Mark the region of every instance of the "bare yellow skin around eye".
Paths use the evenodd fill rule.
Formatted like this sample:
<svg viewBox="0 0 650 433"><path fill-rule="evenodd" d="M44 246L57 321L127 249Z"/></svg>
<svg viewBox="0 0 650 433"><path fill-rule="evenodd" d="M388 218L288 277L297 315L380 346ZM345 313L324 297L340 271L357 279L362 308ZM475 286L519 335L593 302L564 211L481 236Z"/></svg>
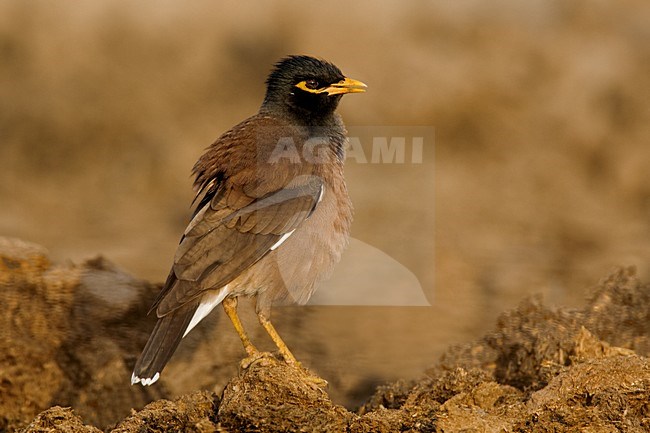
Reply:
<svg viewBox="0 0 650 433"><path fill-rule="evenodd" d="M349 78L345 78L342 80L325 87L314 89L307 87L307 80L299 82L295 87L308 92L316 94L326 93L330 95L350 93L360 93L366 91L367 85L357 80Z"/></svg>

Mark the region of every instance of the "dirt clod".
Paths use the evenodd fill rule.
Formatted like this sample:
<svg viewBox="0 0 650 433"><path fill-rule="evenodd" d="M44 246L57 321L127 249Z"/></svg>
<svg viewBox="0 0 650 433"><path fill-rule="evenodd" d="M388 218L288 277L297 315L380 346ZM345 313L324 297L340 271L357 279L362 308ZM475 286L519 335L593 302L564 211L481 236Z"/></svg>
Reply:
<svg viewBox="0 0 650 433"><path fill-rule="evenodd" d="M27 427L23 433L52 433L56 432L75 433L99 433L102 431L92 426L84 425L80 417L70 408L66 408L55 406L40 413Z"/></svg>
<svg viewBox="0 0 650 433"><path fill-rule="evenodd" d="M173 431L193 433L205 433L219 431L214 421L215 409L218 405L219 399L216 395L205 391L183 396L175 401L161 400L149 404L140 411L133 414L120 423L112 432L117 433L122 433L146 431Z"/></svg>
<svg viewBox="0 0 650 433"><path fill-rule="evenodd" d="M271 357L267 357L261 362L256 362L252 364L231 381L224 391L222 400L218 413L218 418L226 428L236 431L309 431L314 432L345 431L352 415L345 408L333 404L324 389L314 382L315 377L298 368L286 364Z"/></svg>
<svg viewBox="0 0 650 433"><path fill-rule="evenodd" d="M77 266L51 264L44 249L15 240L0 239L0 302L7 309L0 319L0 432L97 432L101 430L123 433L148 431L230 432L552 432L641 432L650 430L650 321L650 285L639 282L633 269L619 269L603 280L583 309L552 309L536 298L523 301L517 309L503 313L493 330L474 342L452 348L417 381L401 381L379 387L363 406L354 412L333 403L319 378L309 371L288 365L269 353L245 365L223 390L210 389L173 398L165 387L130 387L128 381L132 359L146 339L146 309L157 287L129 276L100 257Z"/></svg>

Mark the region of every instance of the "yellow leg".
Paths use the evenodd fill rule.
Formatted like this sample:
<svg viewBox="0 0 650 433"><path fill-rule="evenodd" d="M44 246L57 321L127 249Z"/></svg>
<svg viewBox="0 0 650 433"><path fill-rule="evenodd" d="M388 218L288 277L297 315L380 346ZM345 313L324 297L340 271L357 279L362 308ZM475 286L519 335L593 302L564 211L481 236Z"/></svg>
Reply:
<svg viewBox="0 0 650 433"><path fill-rule="evenodd" d="M259 312L257 312L258 318L261 324L265 329L279 350L280 353L283 357L286 362L291 365L299 365L298 361L290 351L270 321L266 314Z"/></svg>
<svg viewBox="0 0 650 433"><path fill-rule="evenodd" d="M249 356L253 356L259 354L258 350L254 347L246 333L240 320L237 313L237 298L233 297L234 298L227 298L222 302L224 310L230 319L234 327L240 338L246 352Z"/></svg>

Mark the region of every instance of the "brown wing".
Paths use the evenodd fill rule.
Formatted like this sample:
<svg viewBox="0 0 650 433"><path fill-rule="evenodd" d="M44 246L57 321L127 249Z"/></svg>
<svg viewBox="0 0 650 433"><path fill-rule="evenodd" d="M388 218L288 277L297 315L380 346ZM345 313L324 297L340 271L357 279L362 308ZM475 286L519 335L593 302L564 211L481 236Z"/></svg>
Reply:
<svg viewBox="0 0 650 433"><path fill-rule="evenodd" d="M292 179L285 187L258 198L247 195L242 187L226 181L214 190L212 198L208 201L204 198L202 208L198 210L190 223L178 248L170 275L154 307L159 318L197 298L205 290L223 287L271 251L284 236L293 232L315 209L323 190L323 182L318 176L304 175Z"/></svg>

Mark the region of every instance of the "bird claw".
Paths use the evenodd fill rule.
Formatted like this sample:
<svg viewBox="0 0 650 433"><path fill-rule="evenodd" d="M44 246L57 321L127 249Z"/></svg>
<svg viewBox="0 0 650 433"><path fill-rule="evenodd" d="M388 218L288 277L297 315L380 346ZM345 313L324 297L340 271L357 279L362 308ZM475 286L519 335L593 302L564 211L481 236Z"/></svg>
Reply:
<svg viewBox="0 0 650 433"><path fill-rule="evenodd" d="M304 371L307 373L306 380L308 382L312 385L316 386L316 387L325 390L328 386L328 382L324 379L306 370Z"/></svg>
<svg viewBox="0 0 650 433"><path fill-rule="evenodd" d="M314 385L318 388L322 389L326 389L328 386L328 382L324 379L320 377L305 367L298 361L294 361L292 362L286 362L286 363L300 372L301 372L306 382L312 385Z"/></svg>
<svg viewBox="0 0 650 433"><path fill-rule="evenodd" d="M277 359L271 353L267 352L258 352L252 354L245 358L240 362L240 368L244 370L247 369L253 365L267 366L271 364L270 363L271 359L277 362Z"/></svg>

